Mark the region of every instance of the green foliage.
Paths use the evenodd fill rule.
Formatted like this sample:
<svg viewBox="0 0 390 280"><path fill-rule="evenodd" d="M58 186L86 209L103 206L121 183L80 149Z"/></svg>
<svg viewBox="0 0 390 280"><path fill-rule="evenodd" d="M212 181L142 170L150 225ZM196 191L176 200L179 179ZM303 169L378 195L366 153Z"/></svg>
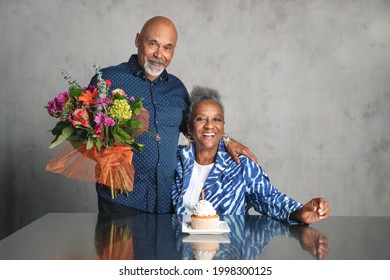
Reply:
<svg viewBox="0 0 390 280"><path fill-rule="evenodd" d="M78 87L70 87L69 90L70 95L76 99L77 100L83 91L84 90Z"/></svg>
<svg viewBox="0 0 390 280"><path fill-rule="evenodd" d="M139 98L141 99L135 100L130 102L130 104L133 114L138 115L141 113L142 108L142 104L143 98Z"/></svg>
<svg viewBox="0 0 390 280"><path fill-rule="evenodd" d="M73 127L69 126L65 126L62 130L61 134L57 135L55 139L54 139L49 147L51 149L57 146L69 138L69 136L71 136L75 129Z"/></svg>

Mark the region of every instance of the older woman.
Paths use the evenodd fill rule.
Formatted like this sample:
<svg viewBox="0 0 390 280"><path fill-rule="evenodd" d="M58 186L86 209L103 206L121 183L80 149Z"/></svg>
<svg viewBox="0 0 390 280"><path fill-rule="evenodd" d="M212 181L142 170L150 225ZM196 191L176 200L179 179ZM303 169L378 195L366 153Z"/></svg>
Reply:
<svg viewBox="0 0 390 280"><path fill-rule="evenodd" d="M223 143L224 129L224 112L218 92L212 89L195 87L191 94L191 102L188 117L188 135L192 143L178 151L178 161L172 193L174 206L177 214L191 214L194 207L199 200L203 188L205 200L211 202L219 215L234 214L246 214L251 206L258 212L285 222L300 222L308 224L328 218L329 204L322 198L315 198L303 205L279 191L271 184L269 179L262 167L244 156L240 156L239 164L228 154Z"/></svg>

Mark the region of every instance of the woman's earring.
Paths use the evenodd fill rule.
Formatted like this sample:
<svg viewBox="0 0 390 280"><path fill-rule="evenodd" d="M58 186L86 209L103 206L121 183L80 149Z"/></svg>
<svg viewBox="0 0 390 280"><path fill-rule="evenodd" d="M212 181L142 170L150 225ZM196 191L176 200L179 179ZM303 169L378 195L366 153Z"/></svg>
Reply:
<svg viewBox="0 0 390 280"><path fill-rule="evenodd" d="M188 146L189 145L193 142L193 138L191 134L189 133L188 133L185 138L184 141L184 145Z"/></svg>

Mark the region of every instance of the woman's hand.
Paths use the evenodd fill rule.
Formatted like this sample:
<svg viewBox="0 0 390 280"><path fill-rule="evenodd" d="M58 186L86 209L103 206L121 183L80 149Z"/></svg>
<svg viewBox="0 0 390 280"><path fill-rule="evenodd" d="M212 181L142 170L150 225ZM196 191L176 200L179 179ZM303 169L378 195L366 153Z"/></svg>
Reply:
<svg viewBox="0 0 390 280"><path fill-rule="evenodd" d="M321 260L327 258L329 251L329 245L328 238L323 234L311 227L306 225L292 225L290 228L290 232L291 232L298 237L302 248L310 253L314 257Z"/></svg>
<svg viewBox="0 0 390 280"><path fill-rule="evenodd" d="M290 219L308 224L310 224L318 221L323 220L328 218L328 214L331 208L327 201L326 201L321 197L319 198L315 198L311 200L307 203L300 209L294 212L290 215Z"/></svg>

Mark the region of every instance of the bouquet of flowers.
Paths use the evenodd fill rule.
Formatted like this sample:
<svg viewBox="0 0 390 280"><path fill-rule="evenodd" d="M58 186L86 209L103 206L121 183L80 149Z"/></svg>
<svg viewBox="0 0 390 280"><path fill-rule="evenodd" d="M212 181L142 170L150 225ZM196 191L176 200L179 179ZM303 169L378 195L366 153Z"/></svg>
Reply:
<svg viewBox="0 0 390 280"><path fill-rule="evenodd" d="M110 217L104 217L100 222L100 216L97 224L97 228L95 236L95 246L100 260L130 260L134 259L134 250L133 223L132 216L127 217L113 218L109 221Z"/></svg>
<svg viewBox="0 0 390 280"><path fill-rule="evenodd" d="M54 99L49 101L46 108L50 116L60 120L51 131L55 137L49 148L54 148L65 141L69 142L47 163L46 170L64 175L71 178L80 179L101 183L111 188L113 198L117 189L123 192L133 191L134 174L135 170L132 164L133 149L141 151L145 148L143 144L135 142L135 137L148 130L148 113L142 106L142 99L128 98L122 89L117 89L110 91L111 81L103 79L100 67L94 64L98 82L96 86L82 87L63 70L61 72L69 85L69 91L58 94Z"/></svg>

